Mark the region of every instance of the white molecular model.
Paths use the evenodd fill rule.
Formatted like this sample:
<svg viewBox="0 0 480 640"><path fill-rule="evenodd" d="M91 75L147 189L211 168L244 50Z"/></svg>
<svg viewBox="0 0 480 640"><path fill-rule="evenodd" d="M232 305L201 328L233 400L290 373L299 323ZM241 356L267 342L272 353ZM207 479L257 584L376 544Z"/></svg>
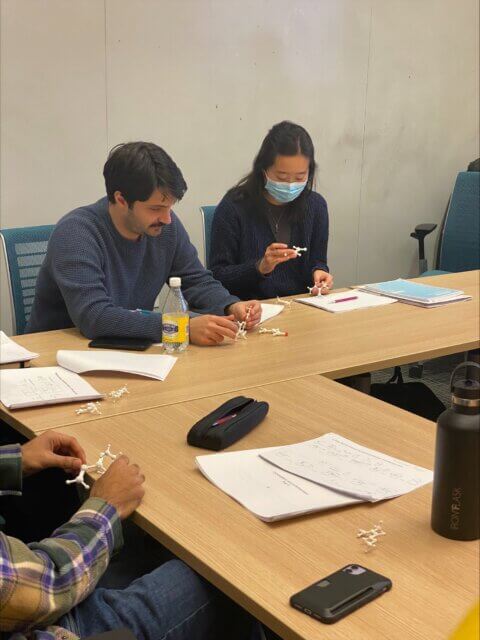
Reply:
<svg viewBox="0 0 480 640"><path fill-rule="evenodd" d="M100 409L100 404L97 400L96 402L89 402L75 409L75 414L80 415L86 413L96 414L101 415L102 413ZM124 386L118 389L112 391L108 393L108 398L112 399L115 404L123 395L131 393L128 390L126 383Z"/></svg>
<svg viewBox="0 0 480 640"><path fill-rule="evenodd" d="M296 253L298 257L301 257L302 252L306 252L307 251L307 247L302 247L292 246L293 249Z"/></svg>
<svg viewBox="0 0 480 640"><path fill-rule="evenodd" d="M292 301L290 300L285 300L277 296L277 300L276 298L277 303L281 304L289 308L291 307L292 303Z"/></svg>
<svg viewBox="0 0 480 640"><path fill-rule="evenodd" d="M86 483L84 478L87 471L92 471L101 476L106 470L104 463L105 458L109 458L114 461L120 454L113 454L111 451L111 446L109 443L104 451L100 452L99 457L96 463L92 465L83 464L78 475L74 478L66 480L66 484L81 484L86 489L91 488Z"/></svg>
<svg viewBox="0 0 480 640"><path fill-rule="evenodd" d="M307 287L308 291L311 296L320 296L322 291L324 290L328 290L329 288L325 281L317 285L317 284L311 287Z"/></svg>
<svg viewBox="0 0 480 640"><path fill-rule="evenodd" d="M124 386L116 390L109 392L108 397L112 399L115 403L118 399L120 399L123 395L131 393L128 390L126 383Z"/></svg>
<svg viewBox="0 0 480 640"><path fill-rule="evenodd" d="M89 402L86 404L82 405L74 411L78 415L85 413L93 413L101 415L102 412L100 411L99 406L99 402Z"/></svg>
<svg viewBox="0 0 480 640"><path fill-rule="evenodd" d="M375 525L372 529L368 530L359 529L356 537L361 539L365 545L365 552L369 552L375 549L377 543L378 537L386 535L386 533L383 529L382 525L384 521L380 521L379 524Z"/></svg>
<svg viewBox="0 0 480 640"><path fill-rule="evenodd" d="M250 317L251 309L251 307L248 307L246 317L244 321L236 323L238 324L238 329L234 340L238 340L239 338L246 339L247 339L247 335L246 326L248 321Z"/></svg>
<svg viewBox="0 0 480 640"><path fill-rule="evenodd" d="M272 334L273 337L282 336L288 336L288 332L281 331L279 328L270 328L272 329L264 328L260 328L259 330L259 334Z"/></svg>

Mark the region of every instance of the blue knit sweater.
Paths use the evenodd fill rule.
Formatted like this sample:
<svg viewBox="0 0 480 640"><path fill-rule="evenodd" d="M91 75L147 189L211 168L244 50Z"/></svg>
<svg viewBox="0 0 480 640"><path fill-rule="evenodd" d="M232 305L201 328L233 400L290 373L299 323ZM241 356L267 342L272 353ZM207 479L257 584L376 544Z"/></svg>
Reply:
<svg viewBox="0 0 480 640"><path fill-rule="evenodd" d="M210 256L210 267L215 277L233 294L246 299L253 298L260 299L306 293L307 287L312 285L312 272L317 269L328 271L327 260L328 230L328 214L326 201L319 193L311 192L307 200L307 207L303 220L292 224L291 233L291 246L307 247L307 252L300 257L278 265L270 275L264 276L257 270L257 263L263 256L268 245L276 241L268 220L265 215L254 210L252 204L247 200L234 200L231 195L226 195L216 208L212 228Z"/></svg>
<svg viewBox="0 0 480 640"><path fill-rule="evenodd" d="M38 275L35 297L27 331L34 332L77 326L84 335L90 338L109 336L146 337L155 341L161 339L161 314L142 315L131 311L138 309L152 310L157 295L170 276L182 277L182 290L192 311L224 315L225 308L238 300L222 287L203 266L180 220L172 213L172 223L164 226L160 235L156 237L142 236L138 241L128 240L119 234L110 217L107 197L95 203L76 209L65 216L57 223L49 242L46 257Z"/></svg>

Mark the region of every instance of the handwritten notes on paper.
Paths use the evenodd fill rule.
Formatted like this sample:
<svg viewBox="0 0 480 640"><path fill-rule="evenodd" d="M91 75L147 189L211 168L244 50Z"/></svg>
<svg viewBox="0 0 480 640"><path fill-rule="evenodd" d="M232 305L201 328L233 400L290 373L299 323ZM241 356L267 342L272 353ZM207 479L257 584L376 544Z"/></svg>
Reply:
<svg viewBox="0 0 480 640"><path fill-rule="evenodd" d="M197 456L196 461L201 471L212 483L241 504L261 520L269 522L297 516L303 514L361 502L361 500L342 494L289 473L267 462L259 454L276 450L270 448Z"/></svg>
<svg viewBox="0 0 480 640"><path fill-rule="evenodd" d="M396 497L431 482L433 475L430 471L365 447L333 433L329 433L316 439L293 445L198 456L195 461L203 474L214 484L264 521L272 521L365 501L375 501Z"/></svg>
<svg viewBox="0 0 480 640"><path fill-rule="evenodd" d="M48 404L95 399L103 397L86 381L76 374L59 367L43 367L41 368L19 369L9 369L0 371L0 400L8 409L16 409Z"/></svg>
<svg viewBox="0 0 480 640"><path fill-rule="evenodd" d="M431 482L434 474L430 471L357 444L334 433L328 433L316 439L293 445L286 446L260 453L261 457L280 468L298 476L334 490L372 502L398 496Z"/></svg>

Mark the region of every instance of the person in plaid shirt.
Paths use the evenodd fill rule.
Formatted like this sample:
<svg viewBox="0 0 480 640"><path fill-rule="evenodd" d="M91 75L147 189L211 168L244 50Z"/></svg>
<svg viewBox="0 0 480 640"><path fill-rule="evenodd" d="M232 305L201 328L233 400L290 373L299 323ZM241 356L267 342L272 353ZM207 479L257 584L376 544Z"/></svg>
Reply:
<svg viewBox="0 0 480 640"><path fill-rule="evenodd" d="M120 456L94 484L89 497L68 522L54 531L49 538L28 545L0 531L0 639L70 640L124 627L129 628L138 640L168 640L259 639L264 636L260 625L232 602L178 559L168 561L123 589L108 589L95 586L108 567L110 558L122 545L122 522L139 506L144 493L144 477L136 464L131 464L126 456ZM48 431L22 446L15 444L0 447L0 495L21 495L22 478L53 466L77 473L86 460L85 453L74 437Z"/></svg>

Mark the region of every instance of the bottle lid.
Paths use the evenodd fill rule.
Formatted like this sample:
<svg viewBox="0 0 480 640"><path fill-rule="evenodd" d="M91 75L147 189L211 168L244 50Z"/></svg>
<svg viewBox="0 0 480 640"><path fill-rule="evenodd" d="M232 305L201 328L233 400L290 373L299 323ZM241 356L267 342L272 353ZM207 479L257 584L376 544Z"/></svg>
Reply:
<svg viewBox="0 0 480 640"><path fill-rule="evenodd" d="M169 286L172 287L181 287L181 278L179 277L170 277L169 282Z"/></svg>
<svg viewBox="0 0 480 640"><path fill-rule="evenodd" d="M465 377L454 380L455 373L461 368L466 367L467 369L471 367L475 370L480 368L479 364L474 362L466 361L457 366L452 375L451 382L452 403L464 406L476 407L480 407L480 383L479 379L474 379L478 376Z"/></svg>

